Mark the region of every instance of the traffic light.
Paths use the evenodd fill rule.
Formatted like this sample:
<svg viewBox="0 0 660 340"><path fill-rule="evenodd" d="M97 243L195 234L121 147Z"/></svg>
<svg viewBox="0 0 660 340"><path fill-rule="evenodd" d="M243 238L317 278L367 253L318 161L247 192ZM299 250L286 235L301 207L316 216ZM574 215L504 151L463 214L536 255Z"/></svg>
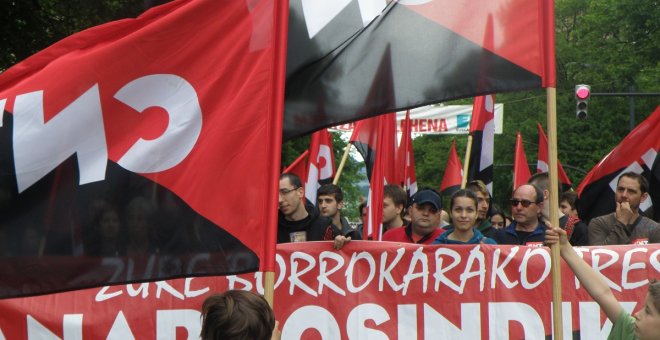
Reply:
<svg viewBox="0 0 660 340"><path fill-rule="evenodd" d="M590 85L579 84L581 85L576 85L575 90L575 95L577 103L576 104L576 118L581 119L586 119L588 110L587 111L588 106L588 102L590 97Z"/></svg>

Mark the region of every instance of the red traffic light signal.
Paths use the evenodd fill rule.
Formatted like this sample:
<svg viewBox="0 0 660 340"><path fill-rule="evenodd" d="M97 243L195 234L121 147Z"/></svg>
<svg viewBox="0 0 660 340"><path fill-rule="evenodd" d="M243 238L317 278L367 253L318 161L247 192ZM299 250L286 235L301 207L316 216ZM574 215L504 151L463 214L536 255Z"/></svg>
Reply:
<svg viewBox="0 0 660 340"><path fill-rule="evenodd" d="M588 105L588 101L590 97L590 85L579 84L581 85L576 85L575 90L575 96L577 101L576 106L576 117L579 119L586 119L588 110L587 111Z"/></svg>

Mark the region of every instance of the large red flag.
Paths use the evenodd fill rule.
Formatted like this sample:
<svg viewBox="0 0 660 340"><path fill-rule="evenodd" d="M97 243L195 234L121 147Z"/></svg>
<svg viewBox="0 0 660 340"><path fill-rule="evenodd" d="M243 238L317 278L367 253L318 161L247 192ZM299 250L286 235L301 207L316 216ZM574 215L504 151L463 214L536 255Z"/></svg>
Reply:
<svg viewBox="0 0 660 340"><path fill-rule="evenodd" d="M607 214L616 210L614 195L618 178L623 172L632 171L642 174L649 180L649 193L651 197L640 204L640 210L648 212L653 205L657 206L660 201L660 158L658 154L660 148L660 106L657 106L652 114L632 131L588 173L578 187L577 191L579 195L580 201L578 206L580 218L587 223L594 217ZM654 220L660 219L660 209L653 207Z"/></svg>
<svg viewBox="0 0 660 340"><path fill-rule="evenodd" d="M309 153L309 148L303 152L287 167L281 173L292 173L296 175L302 179L307 178L307 160Z"/></svg>
<svg viewBox="0 0 660 340"><path fill-rule="evenodd" d="M273 269L277 219L276 202L281 139L287 8L285 2L253 1L180 0L154 8L135 19L122 20L95 27L66 38L0 74L0 110L5 108L0 134L5 142L0 148L2 173L8 174L2 189L10 195L12 214L3 214L2 233L13 246L3 251L10 255L0 257L0 297L21 296L103 285L201 275L216 275ZM22 246L20 241L28 237L40 246ZM82 250L73 242L80 233Z"/></svg>
<svg viewBox="0 0 660 340"><path fill-rule="evenodd" d="M307 171L306 173L305 194L306 198L316 205L317 192L319 187L323 184L332 183L335 173L335 168L334 155L332 145L332 140L326 128L313 133L310 140L310 144Z"/></svg>
<svg viewBox="0 0 660 340"><path fill-rule="evenodd" d="M495 95L490 94L483 96L475 97L474 101L471 121L470 126L470 134L472 137L472 144L470 152L468 170L468 181L475 180L480 180L484 182L490 192L492 192L493 174L494 144L494 136L495 132L494 121L494 117Z"/></svg>
<svg viewBox="0 0 660 340"><path fill-rule="evenodd" d="M451 146L449 155L440 188L440 192L444 195L449 196L451 195L461 187L463 175L463 171L462 164L458 156L455 145L455 139L454 139Z"/></svg>
<svg viewBox="0 0 660 340"><path fill-rule="evenodd" d="M540 123L537 123L537 128L539 132L539 146L538 151L537 172L548 172L549 168L548 157L548 141L543 129ZM558 179L561 184L565 186L570 188L572 184L566 173L563 168L563 167L557 159L558 169Z"/></svg>
<svg viewBox="0 0 660 340"><path fill-rule="evenodd" d="M417 191L417 187L415 165L411 133L412 129L410 122L410 110L407 110L405 119L401 122L401 132L402 130L401 139L397 152L396 166L399 173L397 176L395 184L401 182L405 187L409 197L412 197Z"/></svg>
<svg viewBox="0 0 660 340"><path fill-rule="evenodd" d="M518 132L516 140L514 161L513 178L513 190L514 190L521 185L527 183L527 182L531 176L531 173L527 161L523 145L523 141L520 132Z"/></svg>
<svg viewBox="0 0 660 340"><path fill-rule="evenodd" d="M474 97L489 93L497 93L551 86L555 83L554 0L488 0L378 1L383 7L357 5L355 1L319 1L291 0L292 28L288 48L285 130L285 138L307 134L320 128L358 120L384 113L460 98ZM392 96L371 96L370 93L392 93Z"/></svg>

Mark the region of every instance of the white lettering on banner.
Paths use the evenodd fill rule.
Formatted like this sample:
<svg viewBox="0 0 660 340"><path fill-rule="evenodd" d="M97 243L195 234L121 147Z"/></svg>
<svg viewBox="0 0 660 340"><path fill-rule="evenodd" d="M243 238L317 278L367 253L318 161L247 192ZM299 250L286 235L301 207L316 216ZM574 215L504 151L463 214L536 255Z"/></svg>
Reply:
<svg viewBox="0 0 660 340"><path fill-rule="evenodd" d="M297 286L304 291L313 296L318 296L315 290L314 290L302 281L299 277L312 270L316 264L316 260L311 255L301 252L295 252L291 254L290 262L291 264L291 274L289 277L290 286L289 290L289 294L293 296L296 285ZM308 266L298 272L298 259L306 261L308 264Z"/></svg>
<svg viewBox="0 0 660 340"><path fill-rule="evenodd" d="M402 292L403 296L405 296L411 281L415 279L422 278L422 292L426 293L428 285L428 279L429 271L428 258L420 246L413 254L410 265L409 265L407 274L403 278L403 283L404 287ZM418 262L421 266L421 270L416 272L415 271L417 267Z"/></svg>
<svg viewBox="0 0 660 340"><path fill-rule="evenodd" d="M483 252L480 251L480 247L477 246L471 250L464 271L460 276L461 283L460 290L461 294L464 290L467 280L473 277L479 277L480 281L480 291L484 291L485 271L485 258ZM471 270L475 261L477 261L478 268L475 272Z"/></svg>
<svg viewBox="0 0 660 340"><path fill-rule="evenodd" d="M328 279L328 276L334 273L340 269L344 264L344 259L341 255L334 252L326 252L321 253L319 257L320 273L317 277L318 285L319 283L318 292L319 294L323 294L323 287L326 286L333 291L339 294L339 295L346 296L346 292L338 286L333 282ZM336 264L331 270L327 270L328 263L328 259L334 260Z"/></svg>
<svg viewBox="0 0 660 340"><path fill-rule="evenodd" d="M649 263L656 271L660 273L660 249L656 250L655 250L650 257Z"/></svg>
<svg viewBox="0 0 660 340"><path fill-rule="evenodd" d="M330 311L318 306L303 306L292 313L282 327L281 339L300 339L303 333L309 329L315 329L320 335L320 339L340 339L341 335L339 325Z"/></svg>
<svg viewBox="0 0 660 340"><path fill-rule="evenodd" d="M63 339L70 340L82 340L82 330L83 314L65 314L62 319ZM29 340L36 339L48 340L51 339L61 339L30 315L27 315L27 336Z"/></svg>
<svg viewBox="0 0 660 340"><path fill-rule="evenodd" d="M407 304L403 305L397 305L398 324L397 331L398 335L398 339L404 339L408 338L413 339L418 339L417 326L417 306L414 304Z"/></svg>
<svg viewBox="0 0 660 340"><path fill-rule="evenodd" d="M550 272L551 268L551 261L550 256L546 249L535 248L533 249L528 249L525 253L521 262L520 269L520 281L523 288L530 290L535 288L539 286L548 276ZM527 275L528 262L531 257L537 255L539 255L545 262L543 266L544 270L538 280L534 283L529 282Z"/></svg>
<svg viewBox="0 0 660 340"><path fill-rule="evenodd" d="M481 332L480 307L479 303L463 303L461 306L461 327L458 328L428 304L424 304L424 329L425 339L455 339L459 338L468 339L477 339L481 337Z"/></svg>
<svg viewBox="0 0 660 340"><path fill-rule="evenodd" d="M631 263L632 258L632 254L636 252L641 252L646 253L648 249L644 248L640 248L638 249L634 249L624 254L623 263L622 277L621 282L623 288L628 290L647 285L650 281L648 279L644 279L640 281L636 282L628 282L628 275L630 271L638 269L645 269L646 267L645 262Z"/></svg>
<svg viewBox="0 0 660 340"><path fill-rule="evenodd" d="M491 288L494 289L496 288L496 278L499 278L499 281L502 282L507 289L511 289L520 283L516 280L512 281L509 280L504 271L504 269L515 257L520 248L516 246L516 247L511 248L510 252L503 262L499 265L499 260L501 253L501 249L497 248L494 253L493 257L493 261L491 279Z"/></svg>
<svg viewBox="0 0 660 340"><path fill-rule="evenodd" d="M375 260L370 253L366 252L362 252L358 253L354 253L352 256L347 269L347 288L349 292L353 293L357 293L364 289L371 283L375 276L376 270L376 265ZM353 273L355 272L355 265L359 260L363 260L367 262L369 266L369 271L364 282L361 283L361 285L357 286L354 285Z"/></svg>
<svg viewBox="0 0 660 340"><path fill-rule="evenodd" d="M406 252L404 248L397 249L397 254L395 258L389 266L386 266L387 262L387 252L383 252L381 255L380 271L379 284L379 291L383 291L384 287L384 281L387 281L390 287L394 292L399 291L403 288L404 284L397 285L392 277L391 272L401 260Z"/></svg>
<svg viewBox="0 0 660 340"><path fill-rule="evenodd" d="M135 336L131 330L127 320L124 315L123 311L120 310L117 315L109 332L106 340L134 340Z"/></svg>
<svg viewBox="0 0 660 340"><path fill-rule="evenodd" d="M125 285L127 295L132 298L141 294L141 298L144 299L149 296L149 288L154 284L156 288L156 298L160 299L164 292L167 292L169 296L175 297L180 300L184 300L187 298L194 298L204 294L211 290L209 287L205 286L195 290L192 286L194 278L185 278L184 283L184 287L181 293L166 281L146 282L139 285L137 290L132 283ZM124 291L119 287L123 286L105 286L98 291L95 297L95 302L102 302L122 295ZM248 290L252 289L252 284L248 280L243 288L243 289ZM110 289L120 288L116 290L109 293Z"/></svg>
<svg viewBox="0 0 660 340"><path fill-rule="evenodd" d="M188 335L187 340L197 340L201 331L201 313L196 310L186 309L184 310L158 310L156 313L156 339L161 340L177 339L177 335L176 328L185 328Z"/></svg>
<svg viewBox="0 0 660 340"><path fill-rule="evenodd" d="M108 153L99 88L99 84L95 84L46 123L44 118L43 91L36 91L16 96L13 109L14 124L13 131L13 147L15 168L19 193L24 191L49 173L64 161L74 155L78 158L79 185L103 180L106 172ZM202 124L202 112L195 89L184 78L171 74L158 74L146 76L133 80L121 88L113 97L141 113L149 107L161 107L167 112L169 120L165 131L158 137L152 140L138 139L119 160L118 164L128 170L140 173L150 173L163 171L172 168L184 160L191 151L201 132ZM4 110L7 99L0 99L0 108Z"/></svg>
<svg viewBox="0 0 660 340"><path fill-rule="evenodd" d="M365 322L372 319L377 326L389 320L390 318L386 309L380 305L374 304L361 304L352 310L347 317L346 329L348 334L348 339L390 339L385 332L365 327Z"/></svg>
<svg viewBox="0 0 660 340"><path fill-rule="evenodd" d="M581 339L586 340L593 340L606 339L611 331L612 324L610 320L606 319L601 329L601 307L595 302L579 302L580 330ZM629 313L632 313L637 302L620 302L622 308Z"/></svg>
<svg viewBox="0 0 660 340"><path fill-rule="evenodd" d="M545 339L545 333L543 323L541 318L535 309L528 305L523 303L511 302L501 302L497 303L488 303L489 313L489 339L507 339L509 336L509 328L510 322L517 322L522 326L524 333L523 339L537 339L541 340Z"/></svg>
<svg viewBox="0 0 660 340"><path fill-rule="evenodd" d="M594 270L600 273L603 270L615 264L619 259L618 253L612 250L600 248L598 249L594 249L591 251L592 259L592 266ZM612 281L604 275L600 276L605 280L609 287L617 291L621 292L621 287ZM609 261L608 261L601 265L600 266L601 255L609 255L610 257Z"/></svg>
<svg viewBox="0 0 660 340"><path fill-rule="evenodd" d="M448 287L457 292L461 292L461 288L448 278L444 273L449 271L460 264L461 260L460 254L454 250L449 248L440 247L436 250L435 254L436 266L439 270L434 273L435 283L434 288L436 292L440 290L440 283L444 283ZM454 260L451 264L447 266L443 266L443 255L449 256Z"/></svg>

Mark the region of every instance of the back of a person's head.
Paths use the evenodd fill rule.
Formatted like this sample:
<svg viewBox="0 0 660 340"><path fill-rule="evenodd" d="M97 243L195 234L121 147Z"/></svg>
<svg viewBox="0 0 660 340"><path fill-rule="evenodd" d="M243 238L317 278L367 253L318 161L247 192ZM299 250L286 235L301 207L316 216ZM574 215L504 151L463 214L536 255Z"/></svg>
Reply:
<svg viewBox="0 0 660 340"><path fill-rule="evenodd" d="M265 299L261 296L249 291L232 290L219 294L209 296L202 305L202 314L203 322L200 336L202 340L266 340L271 339L272 332L275 326L275 320L273 312Z"/></svg>

